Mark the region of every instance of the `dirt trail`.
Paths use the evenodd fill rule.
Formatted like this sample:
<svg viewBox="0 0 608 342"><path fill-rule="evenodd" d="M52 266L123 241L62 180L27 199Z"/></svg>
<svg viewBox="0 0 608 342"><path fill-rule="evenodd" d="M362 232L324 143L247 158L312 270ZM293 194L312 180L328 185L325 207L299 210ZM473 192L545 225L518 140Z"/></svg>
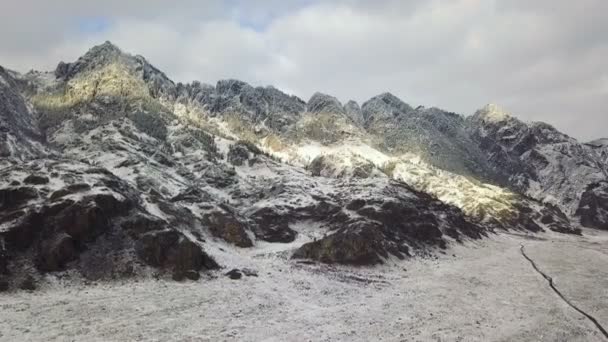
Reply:
<svg viewBox="0 0 608 342"><path fill-rule="evenodd" d="M524 248L522 244L520 248L522 256L530 262L535 271L545 278L548 282L551 289L566 303L575 310L583 315L589 319L608 340L608 331L600 324L596 318L581 309L575 305L569 300L558 290L553 282L552 278L539 269L535 262L526 254Z"/></svg>

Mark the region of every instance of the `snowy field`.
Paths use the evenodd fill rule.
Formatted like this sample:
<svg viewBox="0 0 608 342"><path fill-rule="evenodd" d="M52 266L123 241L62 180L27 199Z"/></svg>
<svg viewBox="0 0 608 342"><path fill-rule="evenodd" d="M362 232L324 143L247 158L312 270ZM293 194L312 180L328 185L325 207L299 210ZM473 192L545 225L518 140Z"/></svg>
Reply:
<svg viewBox="0 0 608 342"><path fill-rule="evenodd" d="M484 240L453 247L436 260L391 261L387 265L374 268L335 267L303 264L287 259L290 253L301 241L288 245L267 244L248 250L237 250L225 245L212 252L226 268L254 268L259 275L232 280L218 273L204 277L198 282L181 283L152 280L107 284L48 286L35 293L0 294L0 341L234 341L568 341L605 341L604 336L592 322L567 304L551 290L547 282L520 253L521 245L542 271L552 277L556 287L572 302L608 327L608 233L585 231L585 237L573 237L549 233L530 236L503 234Z"/></svg>

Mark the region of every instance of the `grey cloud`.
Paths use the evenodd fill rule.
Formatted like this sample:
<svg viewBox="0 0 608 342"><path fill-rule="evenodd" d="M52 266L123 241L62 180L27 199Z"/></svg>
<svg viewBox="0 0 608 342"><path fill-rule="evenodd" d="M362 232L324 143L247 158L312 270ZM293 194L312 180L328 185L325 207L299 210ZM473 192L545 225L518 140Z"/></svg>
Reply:
<svg viewBox="0 0 608 342"><path fill-rule="evenodd" d="M603 17L608 11L608 2L601 0L566 1L482 0L420 0L408 1L386 0L375 1L351 0L319 1L183 1L171 6L164 1L107 1L102 3L66 0L61 3L37 0L25 0L5 6L13 14L0 19L0 41L4 42L0 55L0 64L22 70L32 67L50 69L60 60L73 60L92 45L110 39L129 52L141 54L178 81L200 80L211 83L223 78L234 77L259 85L274 85L306 99L316 91L333 94L343 101L351 99L361 101L388 90L414 105L437 106L469 115L487 102L498 103L525 120L543 120L574 136L585 140L608 135L603 127L608 127L608 22ZM91 14L108 17L112 23L108 31L96 34L79 32L73 21ZM38 8L34 13L26 8Z"/></svg>

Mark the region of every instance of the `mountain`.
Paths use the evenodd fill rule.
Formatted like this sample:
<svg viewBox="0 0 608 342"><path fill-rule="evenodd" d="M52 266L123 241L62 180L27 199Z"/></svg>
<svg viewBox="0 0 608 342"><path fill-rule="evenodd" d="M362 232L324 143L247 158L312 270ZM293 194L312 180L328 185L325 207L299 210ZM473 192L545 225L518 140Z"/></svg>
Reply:
<svg viewBox="0 0 608 342"><path fill-rule="evenodd" d="M48 273L66 272L71 276L92 279L107 279L157 274L179 280L198 277L198 271L228 267L226 245L249 249L268 243L288 245L291 257L327 263L375 265L393 258L425 257L438 253L453 243L482 238L499 230L546 231L581 234L578 224L605 230L608 217L606 144L596 142L581 144L543 123L524 123L491 106L467 117L435 108L413 107L387 92L358 105L354 100L343 104L333 96L316 92L307 102L272 87L255 87L238 80L221 80L214 86L198 82L176 83L142 57L130 55L108 42L93 48L73 63L60 63L54 72L31 72L23 75L0 68L0 276L9 289Z"/></svg>
<svg viewBox="0 0 608 342"><path fill-rule="evenodd" d="M585 206L581 198L595 195L588 193L588 186L608 180L608 165L602 153L604 148L601 144L583 144L543 122L523 123L495 105L489 105L469 117L467 123L472 136L486 153L487 158L495 169L504 170L507 174L512 188L534 198L559 207L567 214L579 217L585 226L598 227L602 225L590 225L588 217L577 214L578 210Z"/></svg>

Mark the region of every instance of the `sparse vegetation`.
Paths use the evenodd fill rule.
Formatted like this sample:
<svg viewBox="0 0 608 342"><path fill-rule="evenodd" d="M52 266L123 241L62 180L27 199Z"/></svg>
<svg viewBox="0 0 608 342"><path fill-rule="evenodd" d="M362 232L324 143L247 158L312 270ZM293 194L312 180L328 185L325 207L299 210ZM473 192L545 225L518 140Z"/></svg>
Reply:
<svg viewBox="0 0 608 342"><path fill-rule="evenodd" d="M167 128L164 122L160 116L141 111L137 111L128 115L128 116L139 130L159 140L164 141L167 136Z"/></svg>

